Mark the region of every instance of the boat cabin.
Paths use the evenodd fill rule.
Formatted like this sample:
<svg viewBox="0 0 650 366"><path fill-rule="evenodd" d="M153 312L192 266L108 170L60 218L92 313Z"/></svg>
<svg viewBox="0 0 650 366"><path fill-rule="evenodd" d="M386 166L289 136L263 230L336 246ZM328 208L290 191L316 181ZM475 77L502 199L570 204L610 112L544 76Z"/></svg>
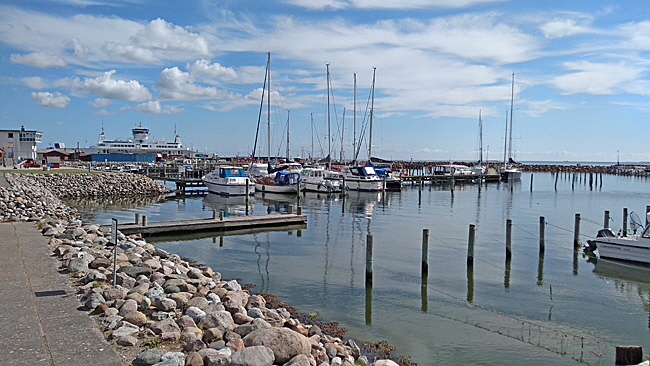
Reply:
<svg viewBox="0 0 650 366"><path fill-rule="evenodd" d="M375 167L367 166L355 166L353 167L348 167L348 171L350 175L354 176L363 177L377 176L377 174L374 168Z"/></svg>
<svg viewBox="0 0 650 366"><path fill-rule="evenodd" d="M247 177L245 172L243 168L235 167L230 166L232 167L220 167L219 170L219 177L221 178L238 177Z"/></svg>

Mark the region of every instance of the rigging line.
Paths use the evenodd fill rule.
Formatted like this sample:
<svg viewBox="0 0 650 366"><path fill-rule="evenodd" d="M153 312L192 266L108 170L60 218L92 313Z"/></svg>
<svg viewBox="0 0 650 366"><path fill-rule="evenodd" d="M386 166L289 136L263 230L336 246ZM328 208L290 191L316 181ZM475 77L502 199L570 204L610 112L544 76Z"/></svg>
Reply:
<svg viewBox="0 0 650 366"><path fill-rule="evenodd" d="M438 241L450 248L458 251L464 254L466 254L462 250L451 245L440 239L435 236L430 235L430 238L433 238ZM474 260L484 263L499 269L504 269L504 268L489 262L481 259L474 256Z"/></svg>
<svg viewBox="0 0 650 366"><path fill-rule="evenodd" d="M568 229L546 222L547 225L553 227L554 227L567 232L572 233L575 231ZM593 236L588 234L580 233L579 236L588 238L592 238ZM552 242L551 240L550 242Z"/></svg>

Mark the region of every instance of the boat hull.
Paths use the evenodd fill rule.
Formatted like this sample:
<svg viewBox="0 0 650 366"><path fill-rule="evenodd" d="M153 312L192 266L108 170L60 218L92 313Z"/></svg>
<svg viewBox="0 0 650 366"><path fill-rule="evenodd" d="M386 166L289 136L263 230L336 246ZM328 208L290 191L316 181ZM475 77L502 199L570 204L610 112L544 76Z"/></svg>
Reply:
<svg viewBox="0 0 650 366"><path fill-rule="evenodd" d="M255 190L255 186L252 182L248 184L248 192L247 190L245 182L241 183L224 183L203 179L203 183L207 186L209 192L221 195L230 196L246 195L248 193L249 195L254 194Z"/></svg>
<svg viewBox="0 0 650 366"><path fill-rule="evenodd" d="M339 184L330 183L329 185L327 181L312 182L314 181L306 181L301 178L300 187L301 191L313 192L326 193L342 193L342 186Z"/></svg>
<svg viewBox="0 0 650 366"><path fill-rule="evenodd" d="M367 180L347 179L346 177L345 183L347 190L369 192L380 191L384 188L382 180Z"/></svg>
<svg viewBox="0 0 650 366"><path fill-rule="evenodd" d="M650 264L650 239L644 238L639 239L638 237L621 238L598 238L589 241L589 244L595 244L599 257L604 258L643 263Z"/></svg>
<svg viewBox="0 0 650 366"><path fill-rule="evenodd" d="M255 191L258 192L281 193L286 194L293 194L297 193L297 185L277 185L271 184L255 183Z"/></svg>

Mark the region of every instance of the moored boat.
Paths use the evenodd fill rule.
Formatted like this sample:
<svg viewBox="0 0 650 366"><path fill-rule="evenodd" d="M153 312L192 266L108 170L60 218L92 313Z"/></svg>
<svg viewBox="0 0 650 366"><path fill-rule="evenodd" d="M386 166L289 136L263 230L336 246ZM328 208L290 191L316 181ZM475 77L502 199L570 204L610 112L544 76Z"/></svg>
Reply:
<svg viewBox="0 0 650 366"><path fill-rule="evenodd" d="M300 191L331 193L340 193L343 189L343 184L338 175L324 168L316 167L308 167L303 169L300 174Z"/></svg>
<svg viewBox="0 0 650 366"><path fill-rule="evenodd" d="M343 175L345 184L347 189L355 191L379 191L384 189L383 181L377 174L375 170L372 166L349 166L345 167Z"/></svg>
<svg viewBox="0 0 650 366"><path fill-rule="evenodd" d="M253 194L255 190L255 183L248 178L243 168L234 166L219 166L213 171L207 174L201 178L203 182L207 187L209 192L224 195L240 195Z"/></svg>
<svg viewBox="0 0 650 366"><path fill-rule="evenodd" d="M300 174L295 172L278 171L274 176L266 176L254 178L255 184L255 190L258 192L265 192L278 193L293 194L297 193Z"/></svg>
<svg viewBox="0 0 650 366"><path fill-rule="evenodd" d="M606 258L641 263L650 264L650 225L648 225L642 230L641 234L625 235L621 233L615 233L609 228L600 229L595 239L587 241L584 250L588 252L592 252L596 254L598 258Z"/></svg>

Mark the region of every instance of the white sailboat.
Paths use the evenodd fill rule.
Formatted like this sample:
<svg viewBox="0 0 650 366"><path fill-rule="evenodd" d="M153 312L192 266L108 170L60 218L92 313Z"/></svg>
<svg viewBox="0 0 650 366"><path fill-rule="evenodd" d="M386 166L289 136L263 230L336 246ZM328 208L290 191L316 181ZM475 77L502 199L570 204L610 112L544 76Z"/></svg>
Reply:
<svg viewBox="0 0 650 366"><path fill-rule="evenodd" d="M512 157L512 126L513 122L514 90L514 71L512 74L511 98L510 119L510 125L508 130L508 125L506 122L506 135L509 136L507 140L508 145L507 154L507 160L506 157L506 152L504 147L504 165L500 171L501 179L504 181L517 181L521 179L522 172L519 168L513 165L514 161Z"/></svg>
<svg viewBox="0 0 650 366"><path fill-rule="evenodd" d="M299 173L287 171L276 171L271 166L271 153L270 146L271 142L270 127L270 94L270 79L271 74L270 65L270 51L268 55L266 74L266 78L268 82L267 87L267 154L268 174L260 176L255 176L251 177L255 183L255 191L260 192L285 193L293 194L297 193L299 177Z"/></svg>

